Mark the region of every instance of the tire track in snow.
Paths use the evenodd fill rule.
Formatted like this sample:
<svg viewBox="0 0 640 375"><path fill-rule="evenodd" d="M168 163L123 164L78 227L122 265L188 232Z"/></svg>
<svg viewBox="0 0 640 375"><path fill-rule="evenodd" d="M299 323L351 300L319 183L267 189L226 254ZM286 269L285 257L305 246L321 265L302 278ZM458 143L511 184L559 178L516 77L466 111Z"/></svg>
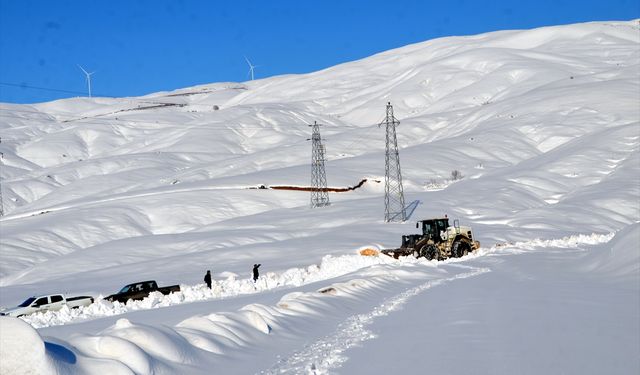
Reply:
<svg viewBox="0 0 640 375"><path fill-rule="evenodd" d="M415 296L433 287L457 280L476 276L490 271L490 269L465 266L458 263L465 260L502 252L513 255L538 248L577 248L583 245L595 245L609 242L613 237L615 233L601 234L593 233L591 234L577 234L557 239L542 239L536 238L531 240L512 243L497 244L488 249L482 248L467 257L446 260L442 262L454 267L465 268L473 270L447 278L431 280L388 299L367 313L351 316L341 323L334 332L294 353L288 357L280 360L268 370L263 370L260 374L272 375L279 374L296 374L321 375L330 374L332 370L340 367L349 359L343 353L353 347L367 340L375 339L376 335L367 329L378 317L389 315L400 308Z"/></svg>
<svg viewBox="0 0 640 375"><path fill-rule="evenodd" d="M477 276L491 271L487 268L473 268L472 271L459 274L448 278L431 280L385 300L368 313L355 315L348 318L338 326L336 330L330 334L286 358L282 359L271 368L259 373L268 375L285 374L300 374L317 375L330 374L332 369L338 368L349 359L342 353L363 342L377 337L374 333L367 329L377 318L388 315L399 309L412 298L433 287L453 281ZM467 268L472 267L456 266Z"/></svg>

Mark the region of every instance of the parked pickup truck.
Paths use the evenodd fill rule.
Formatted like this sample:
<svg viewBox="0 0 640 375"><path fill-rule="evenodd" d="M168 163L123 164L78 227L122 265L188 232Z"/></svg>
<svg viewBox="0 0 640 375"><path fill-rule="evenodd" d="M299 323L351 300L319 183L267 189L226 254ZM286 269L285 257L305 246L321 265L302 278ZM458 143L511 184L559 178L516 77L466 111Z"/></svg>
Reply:
<svg viewBox="0 0 640 375"><path fill-rule="evenodd" d="M154 280L146 281L129 284L125 286L117 293L108 296L104 299L113 302L117 301L125 304L129 300L141 300L147 297L152 292L159 292L166 295L171 293L180 291L180 285L175 285L159 288Z"/></svg>
<svg viewBox="0 0 640 375"><path fill-rule="evenodd" d="M89 296L82 296L67 298L61 294L55 294L49 295L28 298L18 306L1 311L0 315L18 317L38 312L51 311L56 311L62 309L65 305L71 308L77 308L81 306L87 306L94 302L94 298Z"/></svg>

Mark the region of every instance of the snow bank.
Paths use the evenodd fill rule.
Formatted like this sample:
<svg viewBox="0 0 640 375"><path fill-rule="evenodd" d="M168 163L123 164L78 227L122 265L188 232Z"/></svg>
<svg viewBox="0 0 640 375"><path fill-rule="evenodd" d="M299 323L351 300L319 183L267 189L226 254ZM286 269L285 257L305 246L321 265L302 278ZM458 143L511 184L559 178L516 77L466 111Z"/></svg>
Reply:
<svg viewBox="0 0 640 375"><path fill-rule="evenodd" d="M71 343L75 346L82 349L83 353L91 358L111 360L108 373L115 373L114 369L120 368L124 369L128 368L130 374L132 370L137 374L149 374L154 372L154 365L151 357L141 348L132 342L121 338L107 335L101 336L91 336L85 335L73 339ZM89 365L88 367L95 371L95 367Z"/></svg>
<svg viewBox="0 0 640 375"><path fill-rule="evenodd" d="M503 243L497 244L488 248L481 248L469 256L475 257L494 253L511 253L515 254L527 251L533 251L542 248L553 248L574 249L586 245L597 245L609 242L614 237L615 233L601 234L593 233L591 234L578 234L556 239L542 239L538 238L527 241L520 241L512 243ZM457 261L455 258L450 261Z"/></svg>
<svg viewBox="0 0 640 375"><path fill-rule="evenodd" d="M195 357L191 346L180 336L170 329L166 331L161 328L148 326L141 324L134 324L126 319L119 319L114 325L102 333L105 335L116 337L134 343L137 347L153 356L167 361L183 363L195 363Z"/></svg>
<svg viewBox="0 0 640 375"><path fill-rule="evenodd" d="M389 257L369 257L357 255L346 255L335 257L327 254L318 265L311 265L305 268L291 268L281 273L269 272L261 276L256 283L249 279L239 279L233 274L222 280L216 279L212 280L212 289L207 288L205 284L189 285L181 285L181 291L166 295L156 292L151 293L148 297L140 301L129 300L126 304L118 302L110 302L100 298L94 303L88 306L75 309L64 308L58 311L50 311L25 316L21 318L36 328L67 324L71 322L124 314L131 311L152 309L205 300L225 298L246 294L257 293L277 288L290 287L295 287L340 276L368 267L375 265L398 263L410 263L425 262L425 260L417 260L411 257L403 258L399 261Z"/></svg>
<svg viewBox="0 0 640 375"><path fill-rule="evenodd" d="M0 374L14 375L39 374L51 374L55 373L50 361L46 354L44 342L36 330L28 324L19 319L8 317L0 316Z"/></svg>
<svg viewBox="0 0 640 375"><path fill-rule="evenodd" d="M635 223L616 233L611 240L611 241L600 247L600 251L598 252L586 262L584 269L599 278L608 280L609 282L624 281L637 285L640 281L640 253L639 249L640 239L640 223Z"/></svg>
<svg viewBox="0 0 640 375"><path fill-rule="evenodd" d="M370 292L382 292L391 282L399 282L395 271L402 271L402 264L394 260L396 265L386 264L387 272L374 277L333 284L313 292L298 292L286 294L274 305L250 304L231 312L220 312L190 317L172 327L162 326L151 326L133 323L127 319L119 319L115 324L96 335L78 334L70 339L69 346L80 358L75 367L66 363L66 369L72 372L89 373L130 373L143 374L166 373L184 373L185 369L202 373L209 373L202 364L213 357L230 356L234 350L244 349L271 335L275 329L281 330L296 321L320 319L328 314L349 314L350 309L336 308L348 301L360 301ZM435 280L416 289L412 289L374 310L372 317L389 313L412 296L434 285L440 284L442 280ZM414 272L424 278L429 268L425 267ZM353 330L359 326L353 326L341 336L354 336ZM43 346L42 341L34 330L29 327L39 341L39 346ZM11 318L27 328L27 323ZM413 267L412 262L405 262L404 266ZM54 357L51 362L63 366ZM349 342L358 342L358 336ZM471 276L470 272L462 277Z"/></svg>
<svg viewBox="0 0 640 375"><path fill-rule="evenodd" d="M277 288L290 288L337 277L367 268L367 274L373 277L388 271L384 269L377 270L372 266L394 264L400 266L410 264L429 264L436 267L438 262L430 262L422 258L402 257L398 260L385 256L372 256L350 255L334 256L326 255L319 265L311 265L304 268L291 268L281 273L269 272L261 276L256 283L249 279L237 279L235 274L223 273L228 278L212 280L212 289L207 288L205 284L181 285L181 291L166 295L156 292L152 293L145 299L138 301L129 300L126 304L118 302L109 302L99 297L94 304L76 309L64 308L58 311L50 311L20 317L36 328L68 324L74 322L124 314L132 311L153 309L193 302L233 297L240 295L258 293ZM543 248L576 248L586 245L594 245L609 242L614 235L615 234L579 234L558 239L536 239L508 244L501 244L486 248L482 248L464 258L454 258L443 261L443 264L458 263L472 258L494 253L515 253ZM402 277L411 277L409 272Z"/></svg>

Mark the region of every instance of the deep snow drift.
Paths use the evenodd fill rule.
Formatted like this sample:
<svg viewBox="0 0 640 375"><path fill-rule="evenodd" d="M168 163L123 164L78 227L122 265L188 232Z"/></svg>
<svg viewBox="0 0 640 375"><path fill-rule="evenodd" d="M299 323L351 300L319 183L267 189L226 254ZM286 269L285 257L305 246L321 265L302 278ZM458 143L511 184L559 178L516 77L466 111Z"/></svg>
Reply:
<svg viewBox="0 0 640 375"><path fill-rule="evenodd" d="M14 305L29 296L50 293L108 295L129 282L154 279L161 285L179 283L184 291L124 305L100 301L85 309L0 319L0 372L116 373L317 373L425 373L425 362L436 373L636 373L640 371L640 259L640 26L637 22L601 22L439 39L404 47L311 74L283 76L242 83L217 83L136 98L78 98L31 105L0 104L2 194L5 216L0 219L0 306ZM366 258L356 254L361 246L398 247L401 235L417 232L413 221L446 214L472 227L483 248L466 258L437 263L414 259ZM397 128L406 202L419 202L409 222L401 224L383 223L384 129L377 128L389 100L402 124ZM308 140L312 121L319 121L327 153L327 177L330 187L351 187L367 177L367 182L354 191L330 194L332 206L310 210L308 192L262 189L271 185L309 186L311 146ZM262 263L262 275L255 286L249 279L252 263ZM215 281L212 291L201 285L205 271L211 268ZM463 179L451 180L453 170L461 172ZM36 348L25 362L26 348Z"/></svg>

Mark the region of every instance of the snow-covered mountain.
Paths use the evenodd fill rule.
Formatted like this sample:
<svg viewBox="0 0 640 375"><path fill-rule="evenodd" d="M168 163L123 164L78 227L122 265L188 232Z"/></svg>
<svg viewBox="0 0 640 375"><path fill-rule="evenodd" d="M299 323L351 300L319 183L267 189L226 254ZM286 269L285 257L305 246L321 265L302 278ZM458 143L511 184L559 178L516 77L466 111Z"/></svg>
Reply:
<svg viewBox="0 0 640 375"><path fill-rule="evenodd" d="M24 317L40 334L17 319L0 317L2 367L11 372L24 367L25 349L36 346L31 363L53 373L349 373L382 373L393 368L418 375L430 368L439 373L635 373L640 371L640 113L640 22L600 22L438 39L400 48L310 74L281 76L241 83L216 83L133 98L77 98L30 105L0 104L1 180L4 214L0 221L0 305L14 305L30 295L57 293L107 295L130 282L153 279L162 284L181 283L183 291L172 298L159 296L125 306L102 301L84 309ZM355 253L363 246L398 247L401 235L416 232L414 221L446 214L472 227L483 248L466 258L438 263L412 259L363 258ZM419 203L408 223L384 224L385 127L378 127L389 101L401 123L397 129L405 200ZM350 187L367 180L359 189L330 194L331 206L311 210L309 192L257 188L261 186L309 186L311 175L310 123L319 122L327 154L326 171L330 187ZM212 269L218 289L208 290L201 285L205 270ZM248 278L253 263L262 263L263 277L255 286ZM459 170L464 178L453 181L450 172Z"/></svg>

